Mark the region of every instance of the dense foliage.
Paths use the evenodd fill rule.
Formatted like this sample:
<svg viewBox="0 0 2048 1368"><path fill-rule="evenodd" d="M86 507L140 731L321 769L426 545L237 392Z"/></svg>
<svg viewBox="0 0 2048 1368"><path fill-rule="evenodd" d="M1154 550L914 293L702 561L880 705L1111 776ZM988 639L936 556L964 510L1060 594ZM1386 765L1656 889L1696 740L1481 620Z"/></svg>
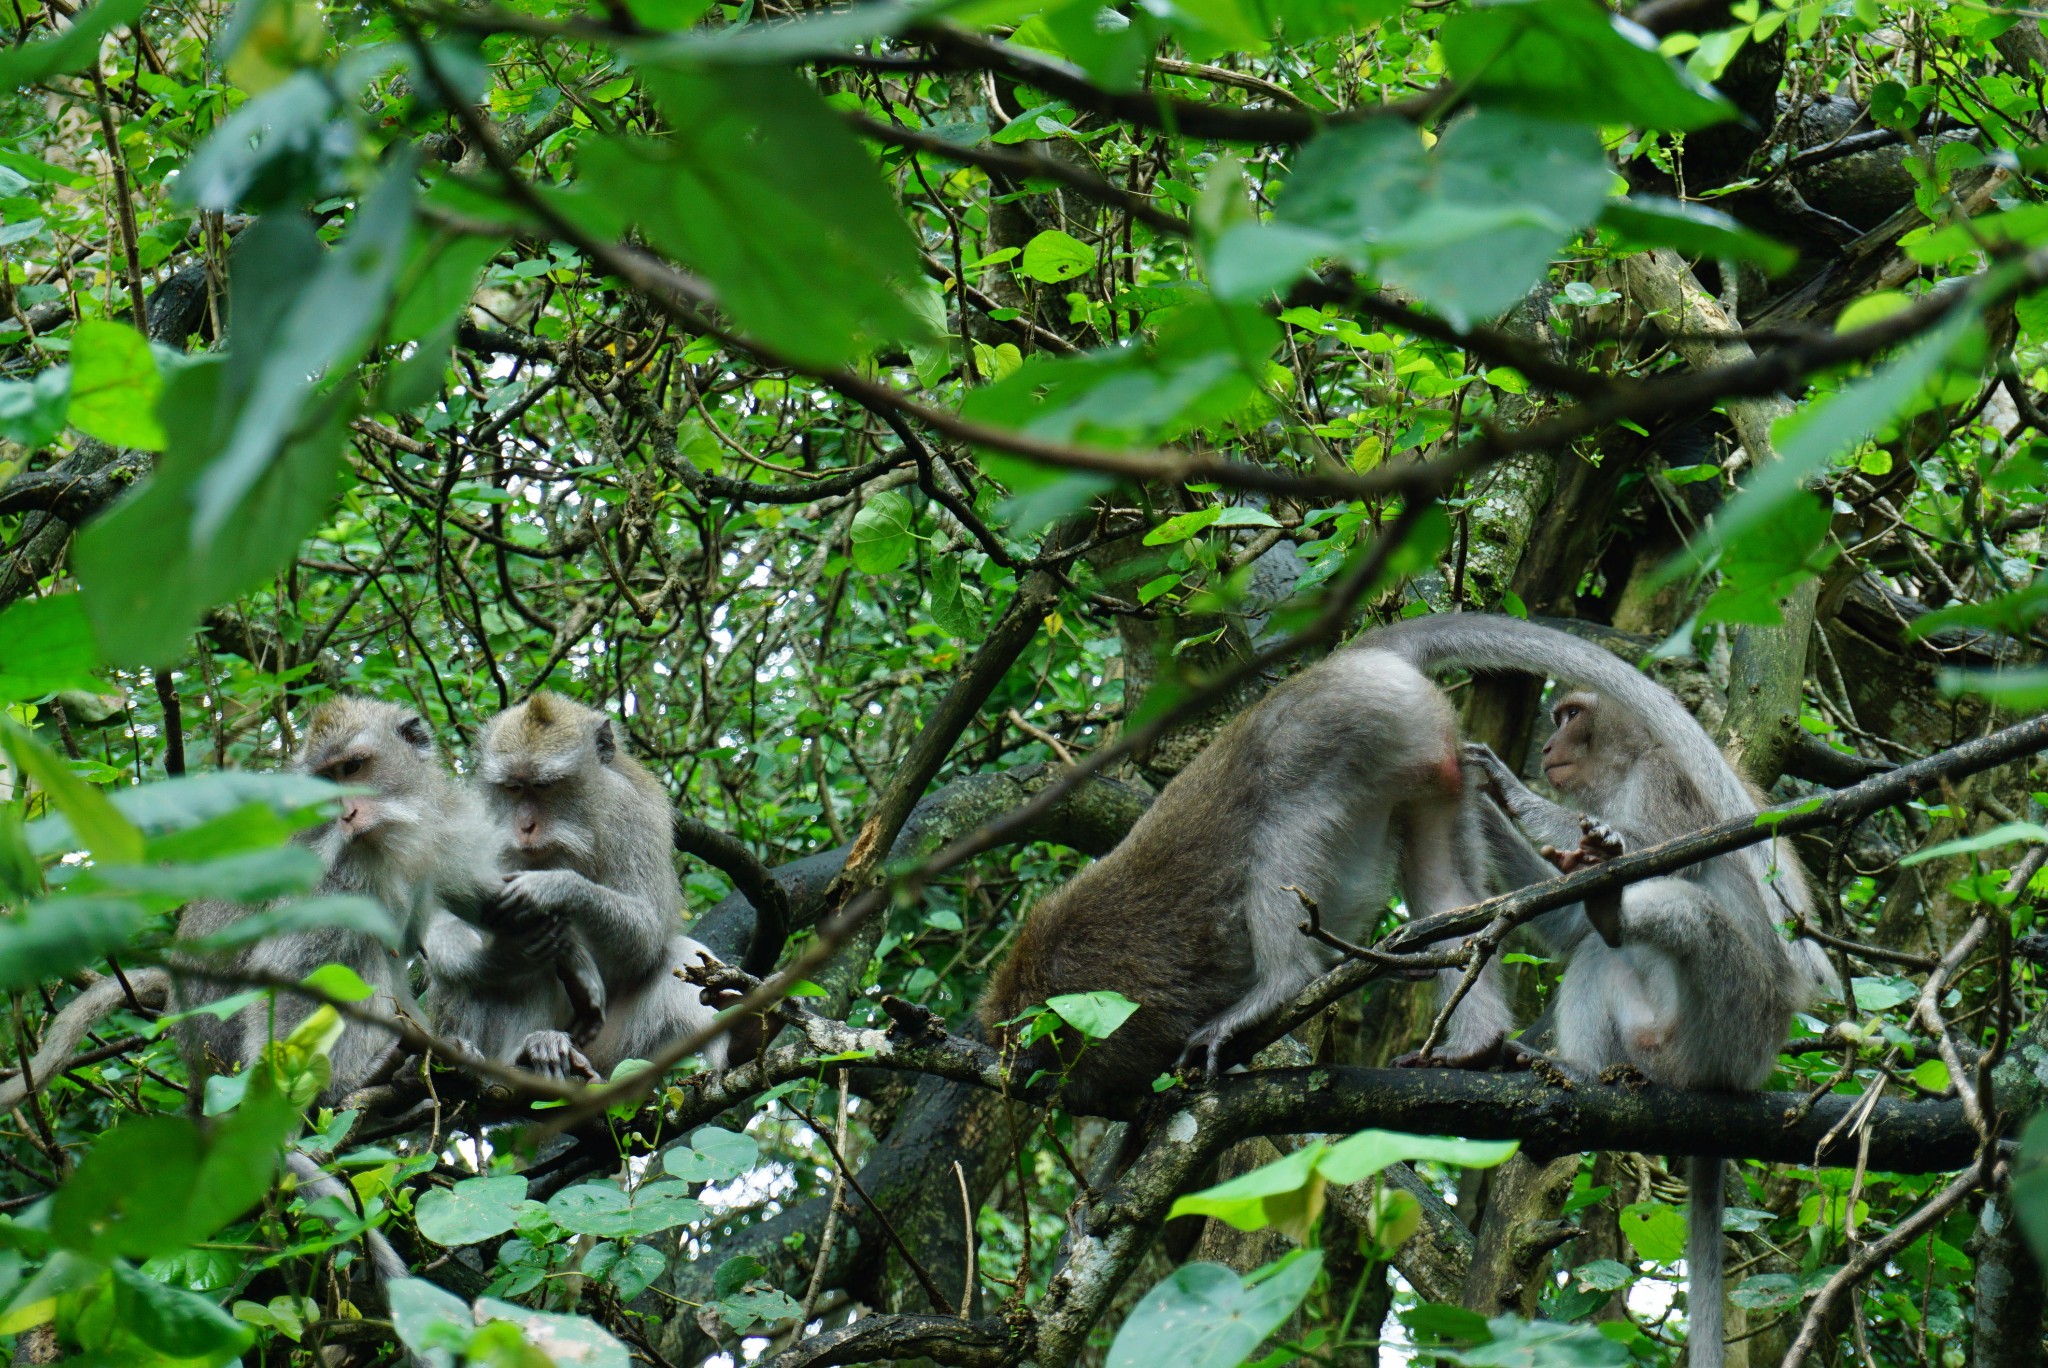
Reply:
<svg viewBox="0 0 2048 1368"><path fill-rule="evenodd" d="M1731 1363L2037 1364L2048 1193L2024 1124L2048 1100L2035 913L2045 800L2027 762L1946 769L1908 801L1800 835L1829 938L1855 994L1798 1022L1764 1113L1721 1099L1364 1069L1295 1075L1296 1097L1167 1083L1147 1156L1108 1192L1084 1177L1117 1149L1103 1122L1010 1100L969 1027L979 989L1033 901L1114 840L1219 724L1289 670L1374 620L1466 608L1576 620L1686 697L1757 786L1793 803L2005 727L2048 702L2039 653L2048 476L2048 44L2029 10L1920 0L1650 0L1625 19L1588 0L864 1L841 7L669 0L473 4L22 0L0 65L0 703L0 975L18 1106L0 1122L0 1326L22 1360L312 1362L319 1354L511 1363L831 1362L1672 1364L1685 1340L1682 1187L1660 1154L1699 1126L1748 1156L1731 1199ZM482 721L543 686L607 709L674 796L696 934L736 965L753 941L791 968L764 990L794 1030L753 1070L643 1072L581 1102L439 1066L331 1109L310 1105L354 984L330 974L309 989L331 1005L199 1118L164 1019L132 998L55 1078L21 1071L79 989L163 960L187 899L282 900L254 930L365 911L306 897L319 873L289 835L322 813L323 786L273 781L314 704L353 691L420 708L459 767ZM1383 979L1263 1059L1379 1066L1424 1039L1431 1000ZM1534 684L1483 678L1458 691L1469 734L1520 760L1543 728ZM366 1226L386 1231L419 1275L375 1296L348 1276ZM355 1202L295 1195L279 1159L290 1145L349 1177ZM1214 1217L1178 1269L1151 1239L1171 1210ZM1511 956L1531 1016L1557 967ZM1113 1031L1114 997L1070 1006L1077 1030Z"/></svg>

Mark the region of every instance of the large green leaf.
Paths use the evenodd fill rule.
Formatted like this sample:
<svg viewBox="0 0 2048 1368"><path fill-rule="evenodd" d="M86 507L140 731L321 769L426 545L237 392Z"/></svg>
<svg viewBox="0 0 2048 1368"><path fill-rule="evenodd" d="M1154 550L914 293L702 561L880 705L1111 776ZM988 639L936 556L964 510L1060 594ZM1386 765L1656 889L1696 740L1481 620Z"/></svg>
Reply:
<svg viewBox="0 0 2048 1368"><path fill-rule="evenodd" d="M73 426L112 445L161 452L167 439L155 411L164 384L147 340L132 327L104 321L87 321L74 329L68 419Z"/></svg>
<svg viewBox="0 0 2048 1368"><path fill-rule="evenodd" d="M223 1364L233 1361L254 1342L255 1329L238 1322L207 1297L165 1284L118 1261L113 1266L116 1317L124 1329L169 1361Z"/></svg>
<svg viewBox="0 0 2048 1368"><path fill-rule="evenodd" d="M21 600L0 613L0 702L25 702L65 689L96 691L102 687L92 673L99 664L90 626L77 593Z"/></svg>
<svg viewBox="0 0 2048 1368"><path fill-rule="evenodd" d="M297 1112L278 1095L252 1088L243 1105L204 1134L185 1117L155 1116L130 1120L101 1138L57 1196L51 1210L50 1230L60 1244L93 1257L145 1257L177 1251L208 1237L254 1205L268 1191L284 1147L297 1124Z"/></svg>
<svg viewBox="0 0 2048 1368"><path fill-rule="evenodd" d="M758 1145L750 1136L718 1127L708 1126L697 1129L687 1145L676 1145L663 1154L663 1167L671 1176L690 1182L722 1181L735 1178L754 1166L758 1159Z"/></svg>
<svg viewBox="0 0 2048 1368"><path fill-rule="evenodd" d="M10 716L0 713L0 745L23 773L44 791L82 844L102 863L131 863L143 857L143 835L116 807L105 792L75 775L69 763L51 752L35 735Z"/></svg>
<svg viewBox="0 0 2048 1368"><path fill-rule="evenodd" d="M68 409L71 371L68 365L46 367L31 380L0 380L0 435L31 449L46 445L63 430Z"/></svg>
<svg viewBox="0 0 2048 1368"><path fill-rule="evenodd" d="M1601 227L1613 230L1627 245L1646 247L1671 247L1689 256L1753 263L1774 276L1791 268L1798 258L1796 250L1746 226L1729 215L1702 205L1653 195L1634 195L1605 202L1599 221Z"/></svg>
<svg viewBox="0 0 2048 1368"><path fill-rule="evenodd" d="M148 909L131 898L61 895L33 903L17 915L0 919L0 991L18 991L74 973L123 947L139 932L147 919Z"/></svg>
<svg viewBox="0 0 2048 1368"><path fill-rule="evenodd" d="M414 215L413 157L399 154L360 203L348 236L321 259L310 279L268 277L245 286L243 261L238 250L235 276L237 329L246 326L241 301L258 289L270 295L252 309L269 325L258 338L237 332L228 364L233 391L244 396L222 450L205 468L193 488L192 538L197 547L210 549L229 518L249 516L253 494L266 473L283 460L321 382L351 366L371 340L385 314Z"/></svg>
<svg viewBox="0 0 2048 1368"><path fill-rule="evenodd" d="M0 51L0 87L11 89L41 81L50 76L82 70L96 59L103 37L118 26L133 24L145 10L145 0L101 0L89 9L77 14L63 33Z"/></svg>
<svg viewBox="0 0 2048 1368"><path fill-rule="evenodd" d="M498 1175L466 1179L449 1188L432 1190L419 1199L415 1218L421 1235L443 1246L456 1247L479 1243L512 1230L526 1197L527 1179L518 1175Z"/></svg>
<svg viewBox="0 0 2048 1368"><path fill-rule="evenodd" d="M1742 543L1755 536L1782 543L1784 536L1767 528L1775 520L1791 518L1803 541L1811 541L1810 513L1803 518L1792 508L1795 501L1817 502L1805 488L1832 460L1844 455L1914 402L1924 402L1928 389L1963 338L1977 324L1977 309L1964 305L1934 329L1914 340L1896 358L1824 399L1780 420L1774 433L1779 459L1754 474L1734 500L1717 513L1709 533L1662 572L1666 578L1674 577L1716 549ZM1784 558L1766 553L1765 560L1781 562Z"/></svg>
<svg viewBox="0 0 2048 1368"><path fill-rule="evenodd" d="M547 1203L549 1212L563 1228L574 1233L621 1239L648 1235L701 1218L705 1211L680 1182L652 1182L627 1193L609 1181L578 1185L556 1193Z"/></svg>
<svg viewBox="0 0 2048 1368"><path fill-rule="evenodd" d="M1331 1182L1346 1185L1363 1181L1395 1163L1427 1161L1472 1168L1491 1168L1504 1162L1520 1148L1517 1141L1478 1141L1453 1137L1432 1137L1368 1128L1330 1147L1318 1162L1317 1169Z"/></svg>
<svg viewBox="0 0 2048 1368"><path fill-rule="evenodd" d="M1179 1368L1238 1368L1300 1305L1321 1270L1322 1255L1317 1251L1297 1251L1249 1278L1221 1265L1195 1262L1176 1269L1139 1302L1118 1332L1106 1358L1107 1368L1156 1368L1167 1363Z"/></svg>
<svg viewBox="0 0 2048 1368"><path fill-rule="evenodd" d="M1480 102L1549 118L1595 125L1619 124L1682 132L1741 117L1730 101L1661 54L1652 35L1590 0L1502 0L1452 14L1439 34L1445 60L1453 78Z"/></svg>
<svg viewBox="0 0 2048 1368"><path fill-rule="evenodd" d="M1007 378L969 394L962 411L975 420L1055 439L1112 445L1153 443L1221 425L1259 401L1267 357L1280 338L1278 324L1256 309L1203 302L1154 315L1155 334L1149 346L1117 348L1076 357L1033 356Z"/></svg>
<svg viewBox="0 0 2048 1368"><path fill-rule="evenodd" d="M1273 223L1236 225L1223 231L1210 250L1211 285L1224 298L1252 299L1278 289L1318 257L1333 257L1414 293L1458 323L1499 314L1522 298L1576 233L1600 215L1614 179L1593 131L1504 111L1482 110L1456 121L1434 148L1425 149L1415 128L1395 120L1375 120L1332 128L1303 147Z"/></svg>
<svg viewBox="0 0 2048 1368"><path fill-rule="evenodd" d="M811 84L789 71L771 68L692 70L647 68L642 76L673 132L660 142L595 139L583 150L583 174L638 223L655 245L707 279L741 331L776 351L813 366L847 364L879 342L923 338L927 327L904 295L920 277L916 246L898 208L856 137L833 115Z"/></svg>

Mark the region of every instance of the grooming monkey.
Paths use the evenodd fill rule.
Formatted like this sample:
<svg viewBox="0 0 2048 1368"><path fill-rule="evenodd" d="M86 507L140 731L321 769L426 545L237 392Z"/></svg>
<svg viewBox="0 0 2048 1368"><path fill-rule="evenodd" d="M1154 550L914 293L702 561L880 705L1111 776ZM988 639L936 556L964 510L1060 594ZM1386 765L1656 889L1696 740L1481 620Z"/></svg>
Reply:
<svg viewBox="0 0 2048 1368"><path fill-rule="evenodd" d="M1021 1054L1021 1073L1064 1066L1066 1104L1082 1112L1149 1092L1153 1078L1189 1052L1201 1049L1212 1072L1233 1036L1276 1013L1335 959L1335 953L1302 933L1305 895L1318 905L1325 929L1351 941L1367 939L1397 880L1416 915L1469 905L1485 882L1476 810L1461 765L1451 704L1434 684L1396 655L1348 649L1306 670L1228 725L1162 792L1120 845L1045 899L1030 913L1010 955L993 977L980 1010L993 1039L1014 1049L1017 1015L1055 995L1113 989L1141 1005L1106 1041L1041 1041ZM1475 1054L1497 1043L1506 1003L1473 1001L1501 988L1492 976L1477 985L1451 1021L1447 1048Z"/></svg>
<svg viewBox="0 0 2048 1368"><path fill-rule="evenodd" d="M1806 879L1788 845L1776 840L1712 858L1675 875L1645 880L1622 890L1618 906L1559 909L1531 925L1568 964L1553 1001L1556 1057L1569 1070L1593 1074L1625 1065L1662 1084L1694 1090L1745 1091L1761 1087L1773 1068L1793 1014L1836 985L1818 945L1784 941L1777 924L1810 908ZM1546 847L1553 864L1567 870L1759 810L1757 798L1688 711L1670 693L1602 649L1556 630L1502 616L1459 614L1415 619L1369 633L1360 646L1396 654L1424 672L1446 666L1530 672L1589 687L1560 697L1552 708L1556 731L1542 749L1546 778L1560 793L1587 804L1583 814L1539 798L1484 745L1465 748L1508 813ZM1722 1361L1722 1254L1723 1164L1716 1158L1689 1161L1692 1196L1688 1244L1693 1368L1718 1368ZM1490 1024L1475 1021L1469 1037L1507 1029L1504 993L1475 991L1475 1013L1501 1012ZM1501 850L1496 832L1496 861L1525 882L1550 875L1542 864Z"/></svg>
<svg viewBox="0 0 2048 1368"><path fill-rule="evenodd" d="M610 718L545 691L491 719L477 745L476 788L510 869L498 898L523 929L488 932L453 916L438 917L427 931L426 950L433 982L429 1006L447 1034L471 1042L489 1058L511 1060L559 1077L608 1075L620 1060L648 1055L717 1015L698 990L672 972L710 953L680 930L681 889L673 865L671 803L661 784L619 747ZM604 1010L600 1030L573 1044L562 1029L577 1013L557 975L554 956L579 953L597 978ZM720 1040L707 1054L714 1068L725 1063L726 1041Z"/></svg>

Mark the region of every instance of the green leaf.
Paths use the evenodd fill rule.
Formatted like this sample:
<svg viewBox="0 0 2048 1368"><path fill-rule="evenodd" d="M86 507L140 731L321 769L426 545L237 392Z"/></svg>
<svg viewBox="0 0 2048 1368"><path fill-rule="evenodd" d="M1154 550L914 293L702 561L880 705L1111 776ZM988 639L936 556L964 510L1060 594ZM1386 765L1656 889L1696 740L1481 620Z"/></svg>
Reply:
<svg viewBox="0 0 2048 1368"><path fill-rule="evenodd" d="M69 402L71 369L68 365L56 365L45 369L27 381L0 381L0 435L31 449L47 445L64 428Z"/></svg>
<svg viewBox="0 0 2048 1368"><path fill-rule="evenodd" d="M112 1268L115 1293L114 1314L123 1328L144 1344L160 1352L168 1360L224 1364L235 1360L256 1339L254 1330L231 1317L209 1298L164 1284L118 1261Z"/></svg>
<svg viewBox="0 0 2048 1368"><path fill-rule="evenodd" d="M622 1303L629 1303L638 1298L667 1269L668 1259L651 1245L638 1243L629 1245L605 1244L592 1251L584 1260L584 1272L609 1286Z"/></svg>
<svg viewBox="0 0 2048 1368"><path fill-rule="evenodd" d="M163 899L172 905L199 898L214 898L237 903L258 903L313 889L325 871L318 855L306 847L294 845L231 855L207 862L169 865L137 864L90 871L72 884L81 892L113 892ZM391 916L372 900L360 898L349 901L375 909L388 927Z"/></svg>
<svg viewBox="0 0 2048 1368"><path fill-rule="evenodd" d="M980 631L981 619L962 589L960 563L957 553L934 556L929 563L928 590L932 619L958 641L972 641Z"/></svg>
<svg viewBox="0 0 2048 1368"><path fill-rule="evenodd" d="M2032 844L2048 843L2048 827L2033 822L2007 822L1973 835L1942 842L1914 852L1900 859L1899 864L1903 867L1924 863L1928 861L1996 849L2022 842Z"/></svg>
<svg viewBox="0 0 2048 1368"><path fill-rule="evenodd" d="M753 1167L758 1160L758 1145L750 1136L716 1127L704 1127L695 1132L687 1146L679 1145L667 1150L663 1157L664 1168L671 1176L689 1182L718 1182L738 1177Z"/></svg>
<svg viewBox="0 0 2048 1368"><path fill-rule="evenodd" d="M774 351L809 366L850 363L880 341L924 339L928 328L904 296L921 275L916 244L893 197L855 135L831 112L809 81L779 67L683 70L642 67L642 79L674 132L663 142L592 139L582 150L583 172L636 221L654 245L709 281L739 329Z"/></svg>
<svg viewBox="0 0 2048 1368"><path fill-rule="evenodd" d="M1829 506L1819 498L1799 492L1781 504L1772 519L1742 526L1738 535L1725 540L1720 565L1722 584L1700 611L1700 621L1776 625L1783 621L1782 602L1801 584L1826 570L1837 553L1827 542L1832 518Z"/></svg>
<svg viewBox="0 0 2048 1368"><path fill-rule="evenodd" d="M1773 277L1791 268L1797 262L1798 251L1746 226L1729 215L1702 205L1659 196L1635 195L1626 198L1608 200L1600 215L1599 226L1613 230L1625 245L1637 247L1669 247L1691 256L1753 263Z"/></svg>
<svg viewBox="0 0 2048 1368"><path fill-rule="evenodd" d="M104 36L119 26L133 25L145 8L144 0L100 0L89 9L76 14L67 29L55 37L42 39L0 51L0 86L11 89L39 82L51 76L82 70L96 59Z"/></svg>
<svg viewBox="0 0 2048 1368"><path fill-rule="evenodd" d="M1858 1010L1866 1013L1880 1012L1917 998L1920 989L1909 980L1896 977L1873 977L1855 977L1852 982L1852 993Z"/></svg>
<svg viewBox="0 0 2048 1368"><path fill-rule="evenodd" d="M445 1248L476 1244L512 1230L518 1219L527 1191L527 1179L519 1175L496 1175L466 1179L449 1188L431 1190L420 1198L415 1209L416 1224L422 1236Z"/></svg>
<svg viewBox="0 0 2048 1368"><path fill-rule="evenodd" d="M870 500L854 518L851 529L852 557L855 567L868 574L888 574L907 564L915 553L914 509L909 496L899 491L886 491Z"/></svg>
<svg viewBox="0 0 2048 1368"><path fill-rule="evenodd" d="M546 1359L561 1368L632 1368L632 1358L625 1346L587 1317L538 1311L487 1297L476 1302L476 1312L480 1323L503 1322L517 1328L526 1344L544 1352Z"/></svg>
<svg viewBox="0 0 2048 1368"><path fill-rule="evenodd" d="M1418 295L1458 324L1500 313L1521 299L1575 234L1602 212L1613 178L1596 134L1585 128L1485 108L1453 124L1433 149L1424 149L1418 131L1400 120L1374 120L1330 128L1303 147L1281 200L1276 224L1239 228L1250 240L1241 253L1257 254L1262 240L1282 259L1304 263L1309 255L1331 255ZM1226 298L1251 298L1273 287L1270 276L1246 289L1217 275L1211 283Z"/></svg>
<svg viewBox="0 0 2048 1368"><path fill-rule="evenodd" d="M2002 707L2019 711L2030 711L2048 707L2048 668L2002 670L1944 670L1937 673L1937 683L1946 696L1968 693L1983 697Z"/></svg>
<svg viewBox="0 0 2048 1368"><path fill-rule="evenodd" d="M1631 1204L1623 1208L1618 1217L1621 1233L1640 1258L1667 1265L1683 1258L1686 1239L1686 1217L1678 1207L1655 1202Z"/></svg>
<svg viewBox="0 0 2048 1368"><path fill-rule="evenodd" d="M1039 232L1025 245L1021 266L1023 274L1034 280L1047 283L1061 282L1089 272L1095 268L1099 257L1096 250L1060 230L1052 229Z"/></svg>
<svg viewBox="0 0 2048 1368"><path fill-rule="evenodd" d="M0 990L16 991L71 974L123 947L144 927L148 909L131 899L58 895L32 904L19 915L0 919Z"/></svg>
<svg viewBox="0 0 2048 1368"><path fill-rule="evenodd" d="M1163 441L1223 424L1261 403L1266 361L1279 338L1279 325L1255 308L1205 302L1155 314L1150 347L1122 347L1071 357L1032 356L1008 378L971 392L961 407L965 417L1054 440L1119 445ZM1030 481L1034 470L1043 473L1036 489L1062 482L1068 473L1037 468L1017 459L984 457L984 468L1018 489L1014 480ZM1084 498L1102 486L1103 477L1088 475L1072 488Z"/></svg>
<svg viewBox="0 0 2048 1368"><path fill-rule="evenodd" d="M504 239L487 236L438 234L417 244L384 339L395 344L426 338L457 318L470 303L478 286L478 275L506 245Z"/></svg>
<svg viewBox="0 0 2048 1368"><path fill-rule="evenodd" d="M1209 526L1218 522L1224 509L1213 506L1176 515L1166 520L1146 533L1143 539L1143 545L1153 546L1174 544L1187 540Z"/></svg>
<svg viewBox="0 0 2048 1368"><path fill-rule="evenodd" d="M393 1327L402 1343L434 1368L452 1368L456 1355L466 1349L476 1322L468 1304L422 1277L392 1280L385 1288Z"/></svg>
<svg viewBox="0 0 2048 1368"><path fill-rule="evenodd" d="M734 1332L744 1334L755 1328L794 1318L801 1310L800 1304L779 1289L755 1285L720 1298L714 1303L721 1317Z"/></svg>
<svg viewBox="0 0 2048 1368"><path fill-rule="evenodd" d="M1204 1190L1177 1198L1169 1213L1169 1220L1186 1215L1208 1215L1244 1231L1273 1228L1298 1241L1304 1241L1322 1212L1326 1182L1316 1167L1327 1147L1318 1141L1244 1174Z"/></svg>
<svg viewBox="0 0 2048 1368"><path fill-rule="evenodd" d="M1091 1040L1107 1039L1139 1009L1139 1004L1112 990L1097 990L1083 993L1055 995L1047 999L1045 1005L1070 1025Z"/></svg>
<svg viewBox="0 0 2048 1368"><path fill-rule="evenodd" d="M1559 120L1685 132L1741 117L1729 100L1660 53L1653 35L1588 0L1510 0L1454 13L1439 31L1444 60L1452 76L1478 103Z"/></svg>
<svg viewBox="0 0 2048 1368"><path fill-rule="evenodd" d="M1922 1062L1908 1075L1915 1084L1931 1092L1946 1093L1952 1085L1949 1069L1941 1059L1931 1058Z"/></svg>
<svg viewBox="0 0 2048 1368"><path fill-rule="evenodd" d="M72 689L95 692L103 687L93 674L99 663L89 623L77 593L23 599L0 613L0 702L26 702L63 690Z"/></svg>
<svg viewBox="0 0 2048 1368"><path fill-rule="evenodd" d="M101 321L89 321L78 324L73 334L68 422L73 426L112 445L155 452L164 450L166 437L155 411L164 384L147 340L131 326Z"/></svg>
<svg viewBox="0 0 2048 1368"><path fill-rule="evenodd" d="M651 1182L628 1194L611 1182L581 1184L556 1193L546 1205L557 1223L573 1233L623 1239L648 1235L702 1218L706 1209L689 1195L680 1182Z"/></svg>
<svg viewBox="0 0 2048 1368"><path fill-rule="evenodd" d="M1455 1138L1421 1136L1368 1128L1330 1147L1317 1163L1317 1168L1330 1182L1345 1185L1361 1182L1397 1162L1429 1161L1469 1168L1491 1168L1504 1162L1520 1148L1517 1141L1478 1141Z"/></svg>
<svg viewBox="0 0 2048 1368"><path fill-rule="evenodd" d="M214 951L238 949L277 935L331 929L365 935L395 949L403 948L403 933L392 913L375 899L359 895L328 895L298 900L250 914L191 944L194 948ZM299 857L312 854L302 847L295 846L257 853L255 858L266 856L290 857L290 862L273 868L235 863L252 857L238 856L196 867L202 870L230 866L230 880L246 878L253 892L284 877L303 876L308 869ZM221 891L211 895L239 902L261 902L280 893L258 897ZM170 876L161 887L176 887L183 882L178 868L151 871ZM336 994L357 1001L373 995L366 985L358 998L347 992ZM310 868L316 884L319 867L317 857ZM346 982L334 986L350 988Z"/></svg>
<svg viewBox="0 0 2048 1368"><path fill-rule="evenodd" d="M363 353L384 317L413 218L415 157L403 153L392 158L382 176L361 201L347 237L319 258L310 278L280 279L270 275L246 287L269 295L255 310L268 325L260 337L239 336L230 358L230 375L243 395L228 438L192 486L191 538L196 548L209 549L231 517L245 516L265 476L283 461L319 383L343 372ZM238 244L235 285L244 286L243 244ZM238 302L235 316L241 328L245 320Z"/></svg>
<svg viewBox="0 0 2048 1368"><path fill-rule="evenodd" d="M1177 1268L1138 1303L1120 1329L1106 1357L1107 1368L1154 1368L1167 1363L1179 1368L1239 1368L1298 1308L1322 1268L1320 1251L1297 1251L1247 1279L1224 1265L1197 1262Z"/></svg>
<svg viewBox="0 0 2048 1368"><path fill-rule="evenodd" d="M1756 473L1716 516L1708 534L1660 572L1667 583L1720 547L1736 542L1773 520L1785 518L1795 501L1816 502L1803 489L1822 469L1893 418L1909 403L1921 398L1960 340L1977 324L1977 310L1965 304L1935 329L1914 340L1900 355L1871 374L1779 421L1774 436L1780 458ZM1811 534L1811 514L1800 520L1802 535Z"/></svg>
<svg viewBox="0 0 2048 1368"><path fill-rule="evenodd" d="M192 1120L160 1115L129 1120L100 1138L54 1200L50 1215L50 1234L61 1245L96 1258L139 1258L170 1253L202 1241L247 1211L270 1189L284 1146L297 1125L296 1111L276 1095L252 1092L242 1106L203 1135ZM135 1181L145 1172L151 1181Z"/></svg>
<svg viewBox="0 0 2048 1368"><path fill-rule="evenodd" d="M42 788L96 861L108 864L133 863L141 858L143 851L142 835L101 790L77 777L69 766L12 717L0 713L0 745L29 779Z"/></svg>

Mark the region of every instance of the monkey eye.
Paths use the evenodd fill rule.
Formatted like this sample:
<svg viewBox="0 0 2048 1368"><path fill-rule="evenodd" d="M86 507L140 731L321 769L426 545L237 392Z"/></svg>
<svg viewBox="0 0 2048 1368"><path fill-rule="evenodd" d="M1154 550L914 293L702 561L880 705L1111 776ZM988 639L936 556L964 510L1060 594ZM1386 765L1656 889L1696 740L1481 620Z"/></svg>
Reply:
<svg viewBox="0 0 2048 1368"><path fill-rule="evenodd" d="M1582 711L1577 705L1570 705L1560 710L1560 719L1567 722L1576 719Z"/></svg>
<svg viewBox="0 0 2048 1368"><path fill-rule="evenodd" d="M351 758L340 763L337 769L339 776L344 779L353 777L363 769L365 762L360 758Z"/></svg>

